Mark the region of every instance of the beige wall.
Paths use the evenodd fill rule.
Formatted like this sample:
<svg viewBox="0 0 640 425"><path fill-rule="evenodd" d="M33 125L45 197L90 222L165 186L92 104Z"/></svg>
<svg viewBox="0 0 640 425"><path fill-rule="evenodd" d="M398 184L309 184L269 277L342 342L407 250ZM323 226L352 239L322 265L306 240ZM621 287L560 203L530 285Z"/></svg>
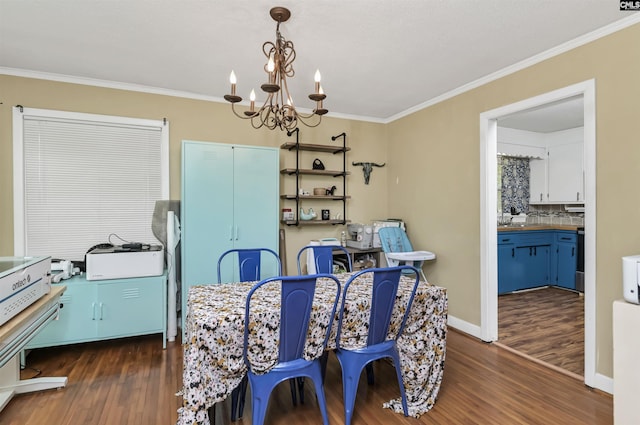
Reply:
<svg viewBox="0 0 640 425"><path fill-rule="evenodd" d="M404 216L410 225L409 233L416 246L432 250L438 254L437 261L426 270L430 280L448 289L450 315L479 326L481 310L480 299L480 142L479 115L483 112L589 79L596 80L597 215L596 314L596 372L612 378L612 302L621 297L621 256L640 253L640 232L634 224L640 221L640 199L636 178L640 169L640 48L640 24L629 28L435 105L389 124L389 214Z"/></svg>
<svg viewBox="0 0 640 425"><path fill-rule="evenodd" d="M636 178L640 173L640 48L640 24L629 28L438 104L386 125L339 119L328 119L317 129L302 129L302 142L330 143L330 136L346 131L351 150L347 160L385 162L387 167L374 169L369 186L364 185L360 168L349 166L348 193L352 196L347 213L349 220L366 222L383 217L402 217L407 222L409 234L416 248L434 250L439 258L425 269L430 281L448 288L450 315L480 326L480 161L479 116L482 112L589 79L596 79L597 147L597 372L612 378L612 301L621 297L621 256L640 253L640 232L634 228L640 220L640 206ZM168 118L171 124L171 197L177 199L180 193L180 140L186 139L270 146L278 146L288 138L281 132L255 131L246 123L232 117L227 106L208 102L4 76L0 76L0 201L0 255L12 255L12 207L11 106L15 105L146 118ZM287 261L290 273L295 266L295 251L311 239L338 235L341 229L320 227L287 228ZM282 151L281 167L291 166L292 154Z"/></svg>
<svg viewBox="0 0 640 425"><path fill-rule="evenodd" d="M189 99L16 77L0 75L0 175L0 255L13 255L12 106L20 104L27 107L113 115L150 119L168 118L170 125L170 193L172 199L180 199L180 179L181 143L182 139L262 146L279 147L282 143L292 140L286 136L286 132L253 129L249 123L232 116L229 105ZM346 131L347 145L353 149L347 154L348 168L353 173L347 180L347 193L352 197L347 206L347 218L353 221L370 221L374 218L387 217L387 167L374 170L370 185L364 186L361 168L351 166L352 161L386 162L386 129L384 125L344 119L324 118L321 126L311 129L302 126L300 142L336 145L340 141L332 142L330 137ZM295 253L310 240L325 237L338 237L344 226L315 226L302 228L286 227L287 263L290 272L296 270ZM295 155L283 149L280 156L282 168L295 166ZM315 209L328 208L337 213L337 203L327 201L323 203L304 205ZM321 187L342 182L338 178L316 182ZM322 159L328 167L336 159L323 154ZM309 169L314 156L305 159Z"/></svg>

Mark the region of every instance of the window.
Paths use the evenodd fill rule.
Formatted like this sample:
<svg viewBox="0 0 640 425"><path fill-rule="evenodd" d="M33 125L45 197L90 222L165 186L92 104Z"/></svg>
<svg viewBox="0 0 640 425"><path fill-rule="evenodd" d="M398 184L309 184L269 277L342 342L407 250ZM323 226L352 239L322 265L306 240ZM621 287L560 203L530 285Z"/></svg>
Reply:
<svg viewBox="0 0 640 425"><path fill-rule="evenodd" d="M14 255L43 255L79 261L91 246L108 241L112 233L127 241L158 243L150 228L156 200L169 199L168 156L168 123L161 121L14 107ZM117 244L123 242L112 237L111 242Z"/></svg>

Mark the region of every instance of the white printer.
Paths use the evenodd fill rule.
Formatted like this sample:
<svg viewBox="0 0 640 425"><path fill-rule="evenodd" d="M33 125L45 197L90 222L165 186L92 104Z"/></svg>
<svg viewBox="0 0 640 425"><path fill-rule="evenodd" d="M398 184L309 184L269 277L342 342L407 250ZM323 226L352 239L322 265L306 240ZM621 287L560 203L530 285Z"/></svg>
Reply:
<svg viewBox="0 0 640 425"><path fill-rule="evenodd" d="M164 270L164 248L160 245L143 245L139 248L132 248L121 245L117 245L109 248L100 248L94 249L86 254L86 280L99 280L156 276L161 275Z"/></svg>
<svg viewBox="0 0 640 425"><path fill-rule="evenodd" d="M0 326L6 322L43 296L50 292L50 281L51 257L0 257Z"/></svg>
<svg viewBox="0 0 640 425"><path fill-rule="evenodd" d="M626 256L622 258L623 274L623 296L626 301L637 304L640 304L640 255L635 255L633 256Z"/></svg>

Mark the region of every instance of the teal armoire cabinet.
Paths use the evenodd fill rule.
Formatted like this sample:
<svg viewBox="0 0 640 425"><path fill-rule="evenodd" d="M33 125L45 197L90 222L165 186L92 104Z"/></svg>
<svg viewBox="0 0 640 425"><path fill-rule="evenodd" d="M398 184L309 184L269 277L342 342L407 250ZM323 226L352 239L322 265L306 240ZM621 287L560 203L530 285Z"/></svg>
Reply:
<svg viewBox="0 0 640 425"><path fill-rule="evenodd" d="M182 255L182 318L186 318L188 290L191 285L217 283L217 262L220 255L228 249L266 247L278 252L279 214L279 149L272 148L183 140L182 145L181 251ZM222 269L222 282L238 281L239 277L235 268ZM276 270L264 270L272 275ZM267 268L276 266L265 264Z"/></svg>

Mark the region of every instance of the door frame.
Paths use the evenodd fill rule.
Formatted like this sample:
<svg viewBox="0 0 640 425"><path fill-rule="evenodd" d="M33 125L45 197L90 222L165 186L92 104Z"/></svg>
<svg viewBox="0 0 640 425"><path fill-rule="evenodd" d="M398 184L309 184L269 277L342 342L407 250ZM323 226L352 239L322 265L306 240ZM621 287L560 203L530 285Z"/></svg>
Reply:
<svg viewBox="0 0 640 425"><path fill-rule="evenodd" d="M498 337L497 266L497 210L497 119L579 95L583 95L584 113L584 159L585 205L585 291L584 296L585 335L584 383L594 388L596 377L596 243L596 121L595 98L595 80L591 79L511 104L500 107L480 114L480 131L481 229L480 248L481 258L481 339L486 342L497 341Z"/></svg>

